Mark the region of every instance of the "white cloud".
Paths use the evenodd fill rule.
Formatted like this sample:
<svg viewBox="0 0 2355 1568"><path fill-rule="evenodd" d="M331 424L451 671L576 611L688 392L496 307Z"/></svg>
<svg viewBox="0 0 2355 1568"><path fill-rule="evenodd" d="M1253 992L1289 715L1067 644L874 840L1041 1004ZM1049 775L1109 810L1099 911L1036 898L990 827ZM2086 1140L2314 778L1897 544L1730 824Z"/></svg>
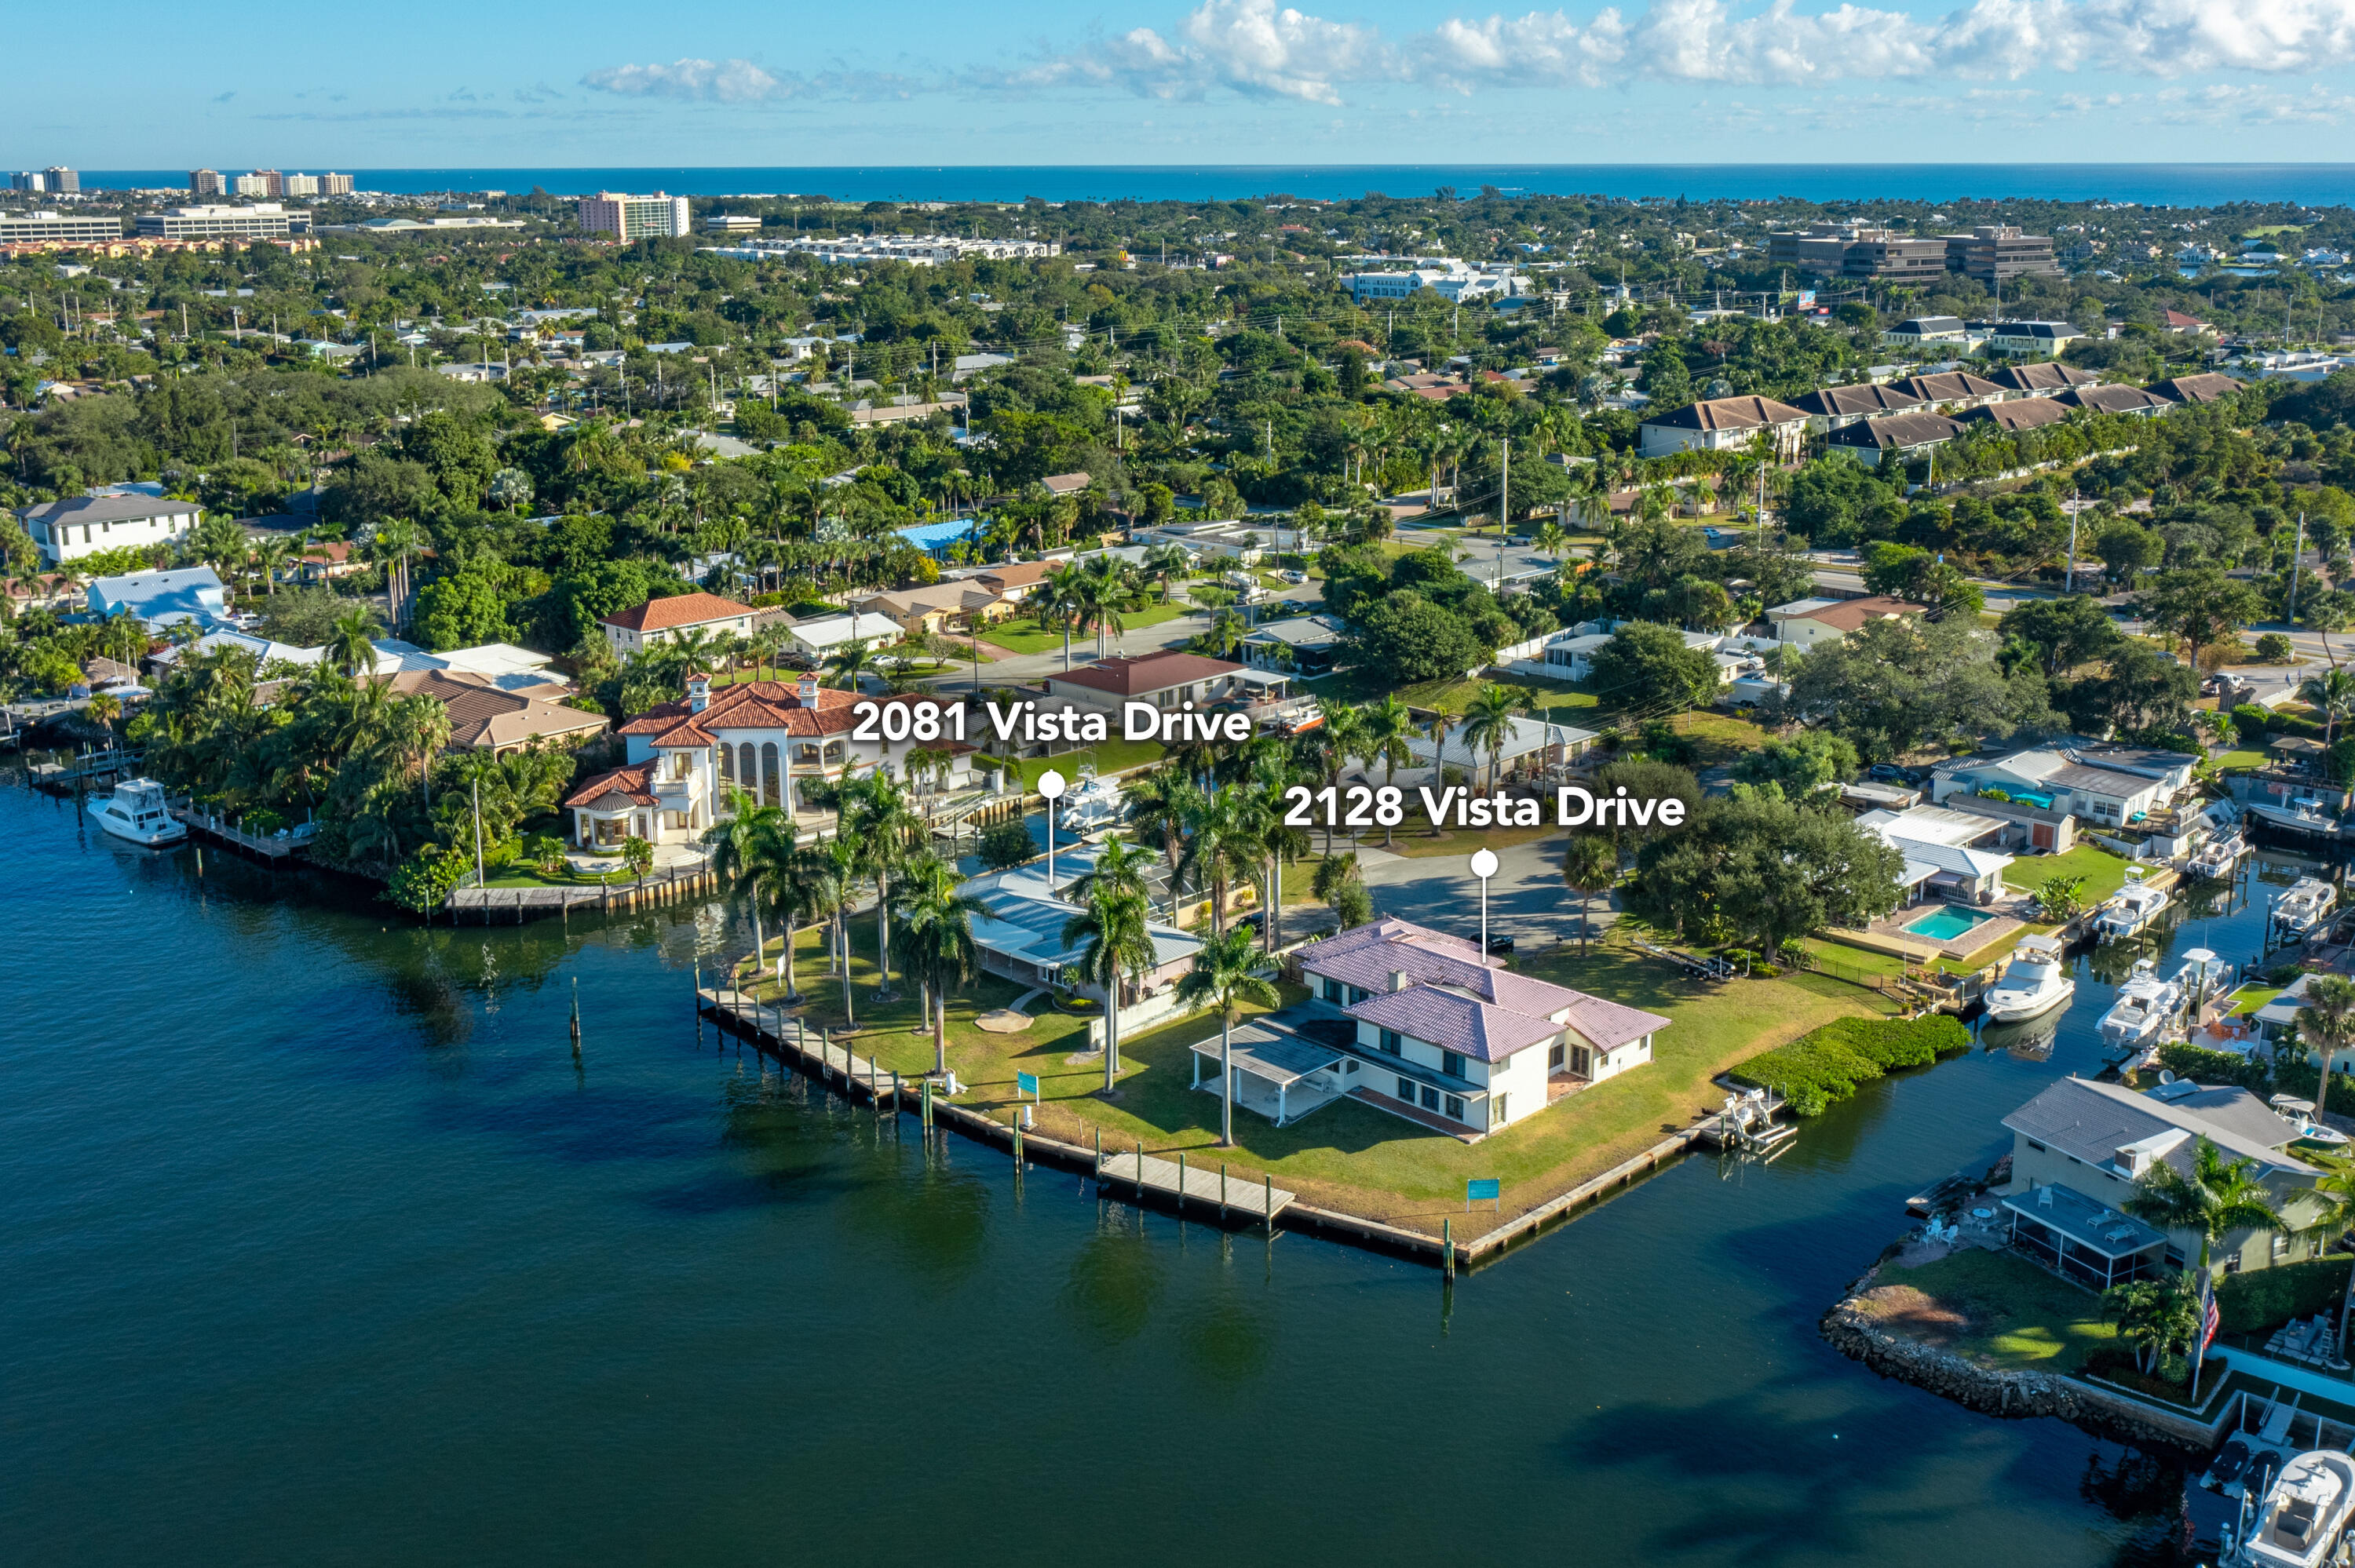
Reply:
<svg viewBox="0 0 2355 1568"><path fill-rule="evenodd" d="M751 102L788 96L800 90L799 84L787 82L749 60L735 58L722 62L687 57L671 63L630 64L590 71L582 79L583 86L617 94L722 102Z"/></svg>

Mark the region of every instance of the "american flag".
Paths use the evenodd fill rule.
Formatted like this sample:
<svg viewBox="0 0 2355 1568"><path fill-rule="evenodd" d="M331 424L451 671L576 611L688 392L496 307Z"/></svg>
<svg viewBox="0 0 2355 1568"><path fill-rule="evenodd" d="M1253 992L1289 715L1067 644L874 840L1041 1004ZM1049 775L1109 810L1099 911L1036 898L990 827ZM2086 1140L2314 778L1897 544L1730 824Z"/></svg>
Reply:
<svg viewBox="0 0 2355 1568"><path fill-rule="evenodd" d="M2217 1335L2221 1325L2221 1316L2212 1287L2212 1277L2203 1273L2202 1285L2203 1318L2200 1351L2203 1353Z"/></svg>

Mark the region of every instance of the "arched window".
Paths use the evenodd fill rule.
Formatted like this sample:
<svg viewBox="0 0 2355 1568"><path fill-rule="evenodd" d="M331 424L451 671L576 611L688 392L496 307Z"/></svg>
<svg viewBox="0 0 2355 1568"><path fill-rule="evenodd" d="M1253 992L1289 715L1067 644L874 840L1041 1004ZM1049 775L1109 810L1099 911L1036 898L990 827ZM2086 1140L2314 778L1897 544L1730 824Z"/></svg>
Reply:
<svg viewBox="0 0 2355 1568"><path fill-rule="evenodd" d="M748 742L741 745L738 770L739 788L757 800L760 788L757 759L753 745Z"/></svg>
<svg viewBox="0 0 2355 1568"><path fill-rule="evenodd" d="M721 744L716 748L719 778L719 783L724 786L732 785L735 778L734 747Z"/></svg>
<svg viewBox="0 0 2355 1568"><path fill-rule="evenodd" d="M782 804L782 789L777 745L772 742L763 744L762 748L763 786L763 799L766 804L773 806Z"/></svg>

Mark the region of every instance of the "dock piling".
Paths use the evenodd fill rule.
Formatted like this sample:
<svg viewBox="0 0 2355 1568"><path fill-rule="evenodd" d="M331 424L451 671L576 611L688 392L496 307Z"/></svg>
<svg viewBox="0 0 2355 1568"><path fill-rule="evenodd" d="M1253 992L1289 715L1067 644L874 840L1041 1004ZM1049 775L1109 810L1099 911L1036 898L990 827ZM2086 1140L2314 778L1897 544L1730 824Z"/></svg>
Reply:
<svg viewBox="0 0 2355 1568"><path fill-rule="evenodd" d="M1181 1150L1178 1155L1177 1210L1182 1216L1186 1194L1187 1168L1185 1153Z"/></svg>
<svg viewBox="0 0 2355 1568"><path fill-rule="evenodd" d="M1451 1280L1455 1273L1455 1254L1452 1237L1452 1219L1444 1219L1442 1243L1444 1276Z"/></svg>

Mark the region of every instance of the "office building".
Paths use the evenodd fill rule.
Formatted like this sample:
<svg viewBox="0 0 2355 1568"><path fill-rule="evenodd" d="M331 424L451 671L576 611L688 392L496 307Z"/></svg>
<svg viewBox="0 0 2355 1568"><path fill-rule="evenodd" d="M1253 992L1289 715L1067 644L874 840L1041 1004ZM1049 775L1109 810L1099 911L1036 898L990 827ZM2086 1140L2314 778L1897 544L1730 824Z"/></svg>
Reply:
<svg viewBox="0 0 2355 1568"><path fill-rule="evenodd" d="M309 232L311 215L307 210L291 210L275 202L247 206L208 205L175 207L159 214L142 214L136 219L140 238L181 239L223 238L282 238Z"/></svg>
<svg viewBox="0 0 2355 1568"><path fill-rule="evenodd" d="M1969 235L1945 235L1947 269L1962 272L1984 284L2025 275L2048 275L2060 273L2050 237L2027 235L2009 226L1980 225Z"/></svg>
<svg viewBox="0 0 2355 1568"><path fill-rule="evenodd" d="M12 191L22 193L41 193L48 189L43 173L29 171L21 171L11 174L10 184Z"/></svg>
<svg viewBox="0 0 2355 1568"><path fill-rule="evenodd" d="M649 237L682 237L692 233L689 199L658 193L647 196L602 191L591 196L581 198L578 209L579 227L583 233L608 233L625 242Z"/></svg>
<svg viewBox="0 0 2355 1568"><path fill-rule="evenodd" d="M328 196L351 195L354 187L352 175L330 172L318 176L318 194Z"/></svg>
<svg viewBox="0 0 2355 1568"><path fill-rule="evenodd" d="M66 244L104 244L121 239L123 235L123 221L120 217L59 214L54 211L41 210L25 214L0 214L0 244L32 243Z"/></svg>
<svg viewBox="0 0 2355 1568"><path fill-rule="evenodd" d="M705 219L705 228L707 232L724 235L757 235L762 228L762 221L758 216L714 214Z"/></svg>
<svg viewBox="0 0 2355 1568"><path fill-rule="evenodd" d="M318 177L298 173L282 175L279 195L285 196L314 196L320 194L320 183Z"/></svg>
<svg viewBox="0 0 2355 1568"><path fill-rule="evenodd" d="M188 188L191 194L199 196L224 195L223 178L218 172L208 168L200 168L190 172L188 178Z"/></svg>
<svg viewBox="0 0 2355 1568"><path fill-rule="evenodd" d="M1817 223L1805 229L1770 232L1767 238L1767 265L1779 268L1786 267L1828 276L1839 274L1845 266L1849 247L1861 240L1894 238L1887 230L1852 224Z"/></svg>
<svg viewBox="0 0 2355 1568"><path fill-rule="evenodd" d="M80 189L78 172L63 166L50 166L44 171L47 190L53 193L69 194L79 194Z"/></svg>
<svg viewBox="0 0 2355 1568"><path fill-rule="evenodd" d="M1901 282L1917 281L1942 281L1947 270L1947 245L1942 238L1916 238L1885 235L1856 240L1846 247L1840 270L1842 276L1853 279L1876 279Z"/></svg>

